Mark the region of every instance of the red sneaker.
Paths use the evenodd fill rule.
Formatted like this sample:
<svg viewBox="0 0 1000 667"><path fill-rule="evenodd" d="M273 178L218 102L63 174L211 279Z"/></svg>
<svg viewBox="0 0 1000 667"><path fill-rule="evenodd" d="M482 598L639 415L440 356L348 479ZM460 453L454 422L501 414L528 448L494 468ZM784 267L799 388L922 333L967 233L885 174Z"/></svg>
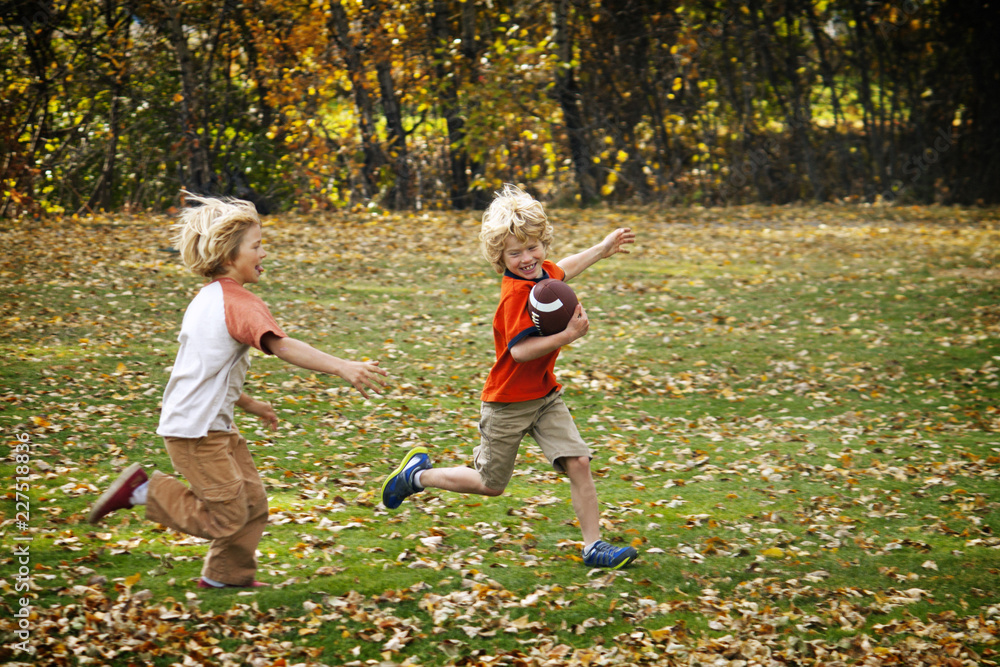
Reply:
<svg viewBox="0 0 1000 667"><path fill-rule="evenodd" d="M94 504L88 516L88 521L95 524L108 514L119 509L134 507L130 500L135 489L147 481L148 477L139 463L134 463L123 472L119 476Z"/></svg>
<svg viewBox="0 0 1000 667"><path fill-rule="evenodd" d="M202 577L197 580L197 587L205 589L236 588L251 588L266 587L271 585L267 583L254 580L251 584L245 586L241 586L226 584L221 587L215 586L206 582Z"/></svg>

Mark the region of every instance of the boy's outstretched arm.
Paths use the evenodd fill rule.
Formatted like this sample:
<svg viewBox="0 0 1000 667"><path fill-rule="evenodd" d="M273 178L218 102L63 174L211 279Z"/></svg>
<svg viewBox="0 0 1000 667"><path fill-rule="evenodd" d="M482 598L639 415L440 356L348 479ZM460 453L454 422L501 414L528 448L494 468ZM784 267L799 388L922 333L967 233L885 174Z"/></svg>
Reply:
<svg viewBox="0 0 1000 667"><path fill-rule="evenodd" d="M588 249L560 260L557 264L565 273L564 281L567 282L598 261L604 259L620 252L628 255L629 251L624 246L635 242L635 233L629 228L619 228L610 234L600 243Z"/></svg>
<svg viewBox="0 0 1000 667"><path fill-rule="evenodd" d="M292 338L284 338L271 334L265 334L261 342L272 354L287 362L305 369L312 370L340 377L356 388L365 398L369 398L366 388L379 394L386 383L382 378L388 372L378 366L378 361L364 362L341 359L321 351L302 341Z"/></svg>

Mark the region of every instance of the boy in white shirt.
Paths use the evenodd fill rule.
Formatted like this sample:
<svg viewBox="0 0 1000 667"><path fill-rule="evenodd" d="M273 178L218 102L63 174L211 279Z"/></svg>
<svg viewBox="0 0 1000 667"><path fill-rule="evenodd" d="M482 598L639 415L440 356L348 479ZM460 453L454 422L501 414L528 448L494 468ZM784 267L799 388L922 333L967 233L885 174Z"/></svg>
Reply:
<svg viewBox="0 0 1000 667"><path fill-rule="evenodd" d="M198 587L242 587L266 585L256 581L256 553L268 516L266 492L244 438L239 434L233 420L234 405L257 416L272 430L277 427L277 416L270 404L250 397L241 390L250 364L249 349L253 347L302 368L342 377L367 398L366 388L379 393L387 373L375 362L349 361L324 353L301 341L286 336L262 300L244 287L248 283L258 283L266 253L262 247L260 219L252 203L187 195L201 205L183 210L174 241L187 268L210 280L193 299L185 312L179 337L180 347L165 391L158 429L175 469L191 486L155 470L150 477L140 464L129 465L94 505L87 519L94 524L115 510L146 504L146 518L182 532L211 540Z"/></svg>

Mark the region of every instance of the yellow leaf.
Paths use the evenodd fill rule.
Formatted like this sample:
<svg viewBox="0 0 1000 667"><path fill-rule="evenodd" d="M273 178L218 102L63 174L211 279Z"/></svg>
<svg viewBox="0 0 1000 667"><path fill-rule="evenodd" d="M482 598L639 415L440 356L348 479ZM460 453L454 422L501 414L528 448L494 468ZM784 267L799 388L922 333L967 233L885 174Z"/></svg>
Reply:
<svg viewBox="0 0 1000 667"><path fill-rule="evenodd" d="M130 588L136 584L141 578L141 573L135 573L125 579L125 586Z"/></svg>
<svg viewBox="0 0 1000 667"><path fill-rule="evenodd" d="M44 428L51 426L51 422L49 422L46 418L37 416L33 416L31 419L34 424L39 427Z"/></svg>
<svg viewBox="0 0 1000 667"><path fill-rule="evenodd" d="M783 558L785 554L783 550L774 546L763 551L762 554L768 557L775 558Z"/></svg>

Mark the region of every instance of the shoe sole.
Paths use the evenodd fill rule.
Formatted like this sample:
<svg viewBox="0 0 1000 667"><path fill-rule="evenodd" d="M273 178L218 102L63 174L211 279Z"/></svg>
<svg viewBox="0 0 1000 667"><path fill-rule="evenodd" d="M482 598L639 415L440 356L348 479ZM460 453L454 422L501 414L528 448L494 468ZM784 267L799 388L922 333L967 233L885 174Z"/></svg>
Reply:
<svg viewBox="0 0 1000 667"><path fill-rule="evenodd" d="M623 561L617 565L611 566L604 566L610 570L618 570L623 568L627 566L633 562L638 558L638 552L636 554L628 557ZM589 565L588 567L599 568L603 566L597 565Z"/></svg>
<svg viewBox="0 0 1000 667"><path fill-rule="evenodd" d="M100 497L91 510L88 516L88 523L97 524L99 520L98 515L103 507L114 495L118 493L121 489L142 466L138 463L134 463L124 470L115 481Z"/></svg>
<svg viewBox="0 0 1000 667"><path fill-rule="evenodd" d="M388 509L395 509L387 506L384 501L386 489L390 482L401 473L414 456L421 454L427 454L428 450L424 447L417 447L410 450L399 465L385 480L381 488L380 498L383 505Z"/></svg>
<svg viewBox="0 0 1000 667"><path fill-rule="evenodd" d="M610 569L614 570L618 570L623 568L629 565L637 559L638 555L639 554L626 558L623 562L618 565L611 568Z"/></svg>

